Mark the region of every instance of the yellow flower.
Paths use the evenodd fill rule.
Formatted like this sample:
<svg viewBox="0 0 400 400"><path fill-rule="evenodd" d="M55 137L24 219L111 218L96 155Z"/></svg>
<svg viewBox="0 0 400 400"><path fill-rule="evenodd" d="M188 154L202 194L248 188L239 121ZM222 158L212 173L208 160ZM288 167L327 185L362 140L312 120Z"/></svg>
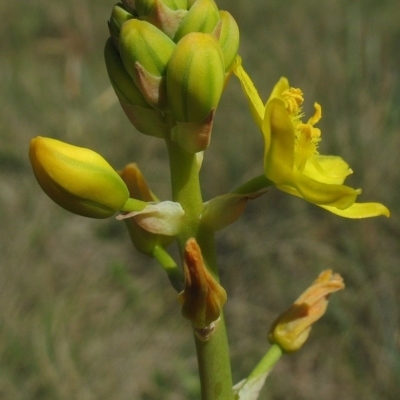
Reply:
<svg viewBox="0 0 400 400"><path fill-rule="evenodd" d="M254 120L263 133L265 145L264 154L264 173L267 179L273 182L278 189L302 198L340 216L350 218L364 218L382 215L389 216L389 210L380 203L355 203L356 198L361 193L361 189L354 189L343 184L346 178L352 171L344 160L337 156L323 156L318 154L318 145L321 139L321 131L315 127L322 115L321 105L314 103L315 113L307 122L302 122L303 115L302 104L304 100L302 90L291 88L286 78L281 78L273 89L268 101L264 104L250 78L242 67L240 58L238 56L233 71L240 81L245 94L248 99Z"/></svg>

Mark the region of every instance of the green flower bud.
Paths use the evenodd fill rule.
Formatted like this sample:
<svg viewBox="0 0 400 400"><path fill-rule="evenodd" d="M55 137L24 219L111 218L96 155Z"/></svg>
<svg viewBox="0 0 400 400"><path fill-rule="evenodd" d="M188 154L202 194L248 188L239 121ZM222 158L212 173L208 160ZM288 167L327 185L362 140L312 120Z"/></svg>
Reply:
<svg viewBox="0 0 400 400"><path fill-rule="evenodd" d="M217 40L213 35L201 33L191 33L183 38L177 45L171 57L168 67L166 80L168 101L172 114L176 121L181 122L201 122L211 111L217 107L224 85L224 62L222 52Z"/></svg>
<svg viewBox="0 0 400 400"><path fill-rule="evenodd" d="M136 14L135 1L136 0L121 0L121 1L123 5L130 13L135 14Z"/></svg>
<svg viewBox="0 0 400 400"><path fill-rule="evenodd" d="M122 27L120 34L120 53L124 67L137 85L148 103L155 108L160 109L165 109L165 88L163 76L170 57L175 47L175 43L164 33L148 22L133 19L126 22Z"/></svg>
<svg viewBox="0 0 400 400"><path fill-rule="evenodd" d="M106 43L104 53L106 65L110 81L119 99L124 102L129 104L136 105L146 108L150 108L150 105L146 101L143 95L134 82L132 78L125 69L118 51L115 47L112 39L110 37Z"/></svg>
<svg viewBox="0 0 400 400"><path fill-rule="evenodd" d="M152 2L146 1L146 14L140 17L140 19L150 23L156 27L172 39L175 35L181 23L188 11L178 7L181 5L186 7L185 3L181 1L182 5L174 1L153 0Z"/></svg>
<svg viewBox="0 0 400 400"><path fill-rule="evenodd" d="M167 65L175 46L174 42L170 39L162 32L154 26L145 21L141 21L136 19L133 19L126 22L122 27L120 34L120 52L123 63L128 72L136 82L137 74L136 63L138 63L149 73L157 77L161 77L164 73Z"/></svg>
<svg viewBox="0 0 400 400"><path fill-rule="evenodd" d="M124 22L128 20L133 18L133 15L125 9L122 5L123 4L116 4L113 8L111 16L109 21L108 24L111 37L113 38L115 43L118 43L119 36L121 28Z"/></svg>
<svg viewBox="0 0 400 400"><path fill-rule="evenodd" d="M91 150L70 145L54 139L42 137L35 137L31 142L29 154L34 173L41 187L48 196L59 205L70 212L80 215L93 218L105 218L110 217L123 208L129 198L129 192L126 185L115 170L111 167L103 157Z"/></svg>
<svg viewBox="0 0 400 400"><path fill-rule="evenodd" d="M215 0L197 0L190 9L183 20L174 38L174 40L176 43L186 35L189 33L194 32L211 33L214 29L218 22L220 17L218 8L214 1Z"/></svg>
<svg viewBox="0 0 400 400"><path fill-rule="evenodd" d="M148 15L152 10L154 6L156 0L135 0L135 5L136 11L139 17L142 17Z"/></svg>
<svg viewBox="0 0 400 400"><path fill-rule="evenodd" d="M235 20L229 12L225 11L220 11L220 21L215 30L218 31L218 36L217 36L223 53L225 65L225 71L228 73L237 55L239 47L239 29L237 24Z"/></svg>

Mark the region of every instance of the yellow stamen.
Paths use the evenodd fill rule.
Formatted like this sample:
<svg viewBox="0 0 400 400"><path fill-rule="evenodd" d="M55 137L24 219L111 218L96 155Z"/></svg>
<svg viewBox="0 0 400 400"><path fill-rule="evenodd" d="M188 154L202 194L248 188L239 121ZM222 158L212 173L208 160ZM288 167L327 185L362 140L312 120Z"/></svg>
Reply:
<svg viewBox="0 0 400 400"><path fill-rule="evenodd" d="M308 121L309 124L314 125L317 123L318 123L322 116L322 109L319 103L314 103L315 112L314 114Z"/></svg>
<svg viewBox="0 0 400 400"><path fill-rule="evenodd" d="M285 99L286 103L286 108L289 114L294 115L292 114L296 114L301 110L301 106L304 101L303 94L302 90L298 88L288 88L290 89L284 91L281 95Z"/></svg>

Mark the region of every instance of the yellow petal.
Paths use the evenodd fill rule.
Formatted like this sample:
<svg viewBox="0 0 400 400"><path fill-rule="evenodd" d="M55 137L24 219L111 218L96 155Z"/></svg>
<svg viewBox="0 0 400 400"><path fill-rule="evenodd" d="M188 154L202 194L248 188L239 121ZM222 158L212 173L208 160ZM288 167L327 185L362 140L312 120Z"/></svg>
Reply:
<svg viewBox="0 0 400 400"><path fill-rule="evenodd" d="M285 99L281 96L282 93L290 88L288 79L284 77L281 77L277 83L275 85L268 100L269 101L273 99L273 98L277 98L283 100Z"/></svg>
<svg viewBox="0 0 400 400"><path fill-rule="evenodd" d="M294 157L295 135L293 125L290 120L282 100L275 98L268 102L265 111L262 127L265 142L264 159L264 170L266 177L276 184L284 184L293 170L294 164Z"/></svg>
<svg viewBox="0 0 400 400"><path fill-rule="evenodd" d="M387 207L382 204L378 203L355 203L345 210L341 210L337 208L329 206L319 206L339 216L347 218L356 219L375 217L379 216L383 216L390 217L390 212Z"/></svg>
<svg viewBox="0 0 400 400"><path fill-rule="evenodd" d="M339 185L344 183L346 177L352 173L352 171L349 166L341 157L335 156L323 156L317 155L309 158L303 171L302 170L303 174L317 181L329 184L335 184Z"/></svg>
<svg viewBox="0 0 400 400"><path fill-rule="evenodd" d="M360 191L344 185L327 184L316 181L304 175L296 170L294 170L291 177L291 180L285 184L277 185L279 189L290 193L291 191L286 189L291 187L295 189L302 198L312 203L319 205L329 205L343 210L351 206L355 202L356 198Z"/></svg>
<svg viewBox="0 0 400 400"><path fill-rule="evenodd" d="M241 58L238 55L233 67L233 72L238 78L241 84L243 90L249 102L251 112L254 119L257 124L261 130L262 121L264 114L264 110L265 108L263 102L260 97L257 90L249 76L246 72L242 66Z"/></svg>

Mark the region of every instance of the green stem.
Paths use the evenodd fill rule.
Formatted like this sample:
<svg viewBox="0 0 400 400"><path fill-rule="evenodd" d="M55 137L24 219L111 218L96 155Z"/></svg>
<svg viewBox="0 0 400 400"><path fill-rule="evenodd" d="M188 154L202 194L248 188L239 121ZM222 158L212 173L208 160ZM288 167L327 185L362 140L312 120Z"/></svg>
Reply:
<svg viewBox="0 0 400 400"><path fill-rule="evenodd" d="M256 366L252 371L246 380L252 379L264 374L268 374L279 360L283 354L282 348L276 344L273 344L267 352Z"/></svg>
<svg viewBox="0 0 400 400"><path fill-rule="evenodd" d="M239 194L243 194L254 193L265 189L269 187L274 185L272 181L268 180L264 175L260 175L247 182L233 191L232 193Z"/></svg>
<svg viewBox="0 0 400 400"><path fill-rule="evenodd" d="M258 398L259 393L264 385L265 381L272 369L281 357L283 355L283 351L277 344L273 344L257 365L246 379L246 380L235 387L236 395L236 399Z"/></svg>
<svg viewBox="0 0 400 400"><path fill-rule="evenodd" d="M153 257L157 260L167 274L171 284L178 293L182 290L182 284L183 280L181 272L178 267L174 260L166 250L162 246L157 245L154 248L152 253Z"/></svg>
<svg viewBox="0 0 400 400"><path fill-rule="evenodd" d="M199 169L196 156L183 150L174 142L167 140L170 162L172 193L173 200L180 203L185 212L185 226L178 238L178 242L182 257L186 242L189 238L195 238L200 246L205 264L214 277L218 280L218 271L216 262L215 241L213 232L203 229L200 225L200 216L203 206L199 177ZM207 342L202 341L195 335L195 339L202 395L202 400L233 400L232 381L230 365L228 342L224 319L222 314L215 332Z"/></svg>
<svg viewBox="0 0 400 400"><path fill-rule="evenodd" d="M121 211L128 212L132 212L141 211L146 207L148 203L144 201L138 200L139 199L128 198L128 199L121 210Z"/></svg>

